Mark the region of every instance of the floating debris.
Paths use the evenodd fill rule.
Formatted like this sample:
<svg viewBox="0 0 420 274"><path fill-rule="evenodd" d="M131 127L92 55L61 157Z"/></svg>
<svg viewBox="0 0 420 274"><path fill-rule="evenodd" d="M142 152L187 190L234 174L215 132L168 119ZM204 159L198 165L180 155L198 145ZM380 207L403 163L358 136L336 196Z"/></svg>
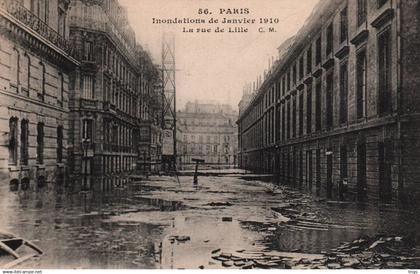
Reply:
<svg viewBox="0 0 420 274"><path fill-rule="evenodd" d="M217 249L216 249L210 252L213 254L220 252L222 250L219 248Z"/></svg>
<svg viewBox="0 0 420 274"><path fill-rule="evenodd" d="M226 261L222 261L222 266L227 267L232 267L234 263L233 262L232 260L228 260Z"/></svg>
<svg viewBox="0 0 420 274"><path fill-rule="evenodd" d="M221 206L232 206L232 204L228 202L211 202L207 204L204 205L209 206L214 206L212 207Z"/></svg>
<svg viewBox="0 0 420 274"><path fill-rule="evenodd" d="M222 217L222 221L225 222L232 222L233 218L232 220L232 217Z"/></svg>

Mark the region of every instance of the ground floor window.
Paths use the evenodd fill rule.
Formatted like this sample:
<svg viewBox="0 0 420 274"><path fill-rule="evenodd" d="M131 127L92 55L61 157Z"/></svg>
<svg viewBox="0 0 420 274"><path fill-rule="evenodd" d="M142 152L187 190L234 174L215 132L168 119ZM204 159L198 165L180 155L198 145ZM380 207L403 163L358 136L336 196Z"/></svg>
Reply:
<svg viewBox="0 0 420 274"><path fill-rule="evenodd" d="M18 120L16 117L12 117L9 121L9 163L12 164L16 165L18 156L17 154L18 142L17 136L18 134Z"/></svg>

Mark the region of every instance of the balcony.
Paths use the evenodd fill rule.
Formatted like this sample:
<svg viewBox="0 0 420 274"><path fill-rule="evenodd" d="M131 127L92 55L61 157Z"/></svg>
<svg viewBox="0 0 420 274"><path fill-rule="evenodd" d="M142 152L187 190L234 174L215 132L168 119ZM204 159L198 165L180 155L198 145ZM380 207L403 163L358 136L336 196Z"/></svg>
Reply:
<svg viewBox="0 0 420 274"><path fill-rule="evenodd" d="M73 56L74 50L65 38L63 37L56 31L49 26L29 10L17 1L15 0L0 0L0 10L4 11L12 16L21 23L28 27L35 32L52 43L59 48L68 54Z"/></svg>

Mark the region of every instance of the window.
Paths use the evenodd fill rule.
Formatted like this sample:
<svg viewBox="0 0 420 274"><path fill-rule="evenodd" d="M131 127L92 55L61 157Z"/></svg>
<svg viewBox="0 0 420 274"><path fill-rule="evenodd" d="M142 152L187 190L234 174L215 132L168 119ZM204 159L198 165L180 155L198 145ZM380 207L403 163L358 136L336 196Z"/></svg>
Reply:
<svg viewBox="0 0 420 274"><path fill-rule="evenodd" d="M89 61L93 61L93 42L91 41L85 41L84 44L84 60Z"/></svg>
<svg viewBox="0 0 420 274"><path fill-rule="evenodd" d="M326 55L328 55L332 52L333 48L333 38L334 40L333 33L333 23L331 22L328 27L327 30L327 38L326 51Z"/></svg>
<svg viewBox="0 0 420 274"><path fill-rule="evenodd" d="M296 137L296 121L297 123L296 118L297 118L296 115L297 115L296 110L296 96L293 96L292 103L293 104L292 107L292 137Z"/></svg>
<svg viewBox="0 0 420 274"><path fill-rule="evenodd" d="M308 187L311 192L312 188L313 175L312 158L312 152L313 151L310 150L306 151L307 163L307 170L306 174L307 174L306 178Z"/></svg>
<svg viewBox="0 0 420 274"><path fill-rule="evenodd" d="M308 50L307 53L307 66L306 70L307 74L311 73L312 69L312 46L310 45Z"/></svg>
<svg viewBox="0 0 420 274"><path fill-rule="evenodd" d="M9 121L9 144L8 149L9 147L9 164L11 164L16 165L18 156L17 154L18 142L18 137L17 139L18 131L18 120L16 117L12 117Z"/></svg>
<svg viewBox="0 0 420 274"><path fill-rule="evenodd" d="M326 125L327 129L330 129L333 125L333 83L334 75L333 71L332 71L327 74L326 79Z"/></svg>
<svg viewBox="0 0 420 274"><path fill-rule="evenodd" d="M291 115L290 106L290 100L288 100L287 103L287 129L286 128L287 135L287 139L289 139L291 135L290 128L291 117L290 113Z"/></svg>
<svg viewBox="0 0 420 274"><path fill-rule="evenodd" d="M303 56L302 56L299 61L299 79L302 80L304 76L304 60Z"/></svg>
<svg viewBox="0 0 420 274"><path fill-rule="evenodd" d="M280 112L281 114L280 109L280 107L277 107L276 110L275 124L275 128L276 140L277 142L280 141Z"/></svg>
<svg viewBox="0 0 420 274"><path fill-rule="evenodd" d="M41 122L37 124L37 163L39 164L43 164L44 160L43 154L44 150L44 124Z"/></svg>
<svg viewBox="0 0 420 274"><path fill-rule="evenodd" d="M82 94L82 98L87 99L94 99L94 80L93 76L88 75L84 75L83 78L82 85L83 83Z"/></svg>
<svg viewBox="0 0 420 274"><path fill-rule="evenodd" d="M61 106L63 106L64 96L64 77L62 73L59 73L59 79L58 94L57 96L58 100L58 104Z"/></svg>
<svg viewBox="0 0 420 274"><path fill-rule="evenodd" d="M311 133L312 121L312 86L310 83L307 87L307 103L306 120L307 132L308 134Z"/></svg>
<svg viewBox="0 0 420 274"><path fill-rule="evenodd" d="M26 53L24 54L23 71L22 69L23 90L25 90L27 96L29 95L30 81L30 58L28 54Z"/></svg>
<svg viewBox="0 0 420 274"><path fill-rule="evenodd" d="M282 93L281 93L282 95L283 97L286 91L286 76L284 76L282 80Z"/></svg>
<svg viewBox="0 0 420 274"><path fill-rule="evenodd" d="M92 142L93 126L93 121L90 119L84 119L82 123L82 138L84 142ZM117 129L116 125L113 129L114 137L113 135L114 143L115 145L117 141L116 137L117 137L115 130Z"/></svg>
<svg viewBox="0 0 420 274"><path fill-rule="evenodd" d="M340 41L341 43L347 40L348 34L348 24L347 11L347 7L345 7L340 13Z"/></svg>
<svg viewBox="0 0 420 274"><path fill-rule="evenodd" d="M58 126L57 129L57 161L58 163L62 163L63 157L63 126Z"/></svg>
<svg viewBox="0 0 420 274"><path fill-rule="evenodd" d="M29 140L29 124L28 120L25 119L21 121L21 145L20 149L21 159L21 163L22 165L26 165L28 164L29 152L28 154Z"/></svg>
<svg viewBox="0 0 420 274"><path fill-rule="evenodd" d="M379 69L378 67L379 76L378 105L378 114L386 114L392 112L392 103L391 80L391 65L390 32L389 28L378 36L378 53Z"/></svg>
<svg viewBox="0 0 420 274"><path fill-rule="evenodd" d="M40 63L41 77L40 82L41 80L41 91L37 93L38 99L40 99L41 101L45 101L46 85L46 70L45 66L41 61Z"/></svg>
<svg viewBox="0 0 420 274"><path fill-rule="evenodd" d="M320 149L316 149L316 188L318 195L321 189L321 151Z"/></svg>
<svg viewBox="0 0 420 274"><path fill-rule="evenodd" d="M49 7L48 8L49 1L47 0L37 0L38 4L37 6L38 8L37 12L37 16L43 21L47 23L48 19Z"/></svg>
<svg viewBox="0 0 420 274"><path fill-rule="evenodd" d="M321 129L321 81L320 79L316 81L315 94L315 129L316 131L320 131Z"/></svg>
<svg viewBox="0 0 420 274"><path fill-rule="evenodd" d="M342 145L340 148L340 175L341 179L347 178L348 177L347 172L347 149L346 145Z"/></svg>
<svg viewBox="0 0 420 274"><path fill-rule="evenodd" d="M367 4L366 0L358 0L357 9L357 22L358 26L362 25L365 21L366 23L367 11Z"/></svg>
<svg viewBox="0 0 420 274"><path fill-rule="evenodd" d="M36 14L37 8L36 3L37 5L38 0L30 0L30 11L35 14Z"/></svg>
<svg viewBox="0 0 420 274"><path fill-rule="evenodd" d="M14 69L15 70L13 74L16 86L19 86L20 84L20 69L21 71L20 64L20 53L15 47L13 50L13 55L12 55L14 63L12 69L12 70ZM16 92L18 91L17 89Z"/></svg>
<svg viewBox="0 0 420 274"><path fill-rule="evenodd" d="M66 21L66 15L64 10L59 7L58 10L58 32L61 36L65 37Z"/></svg>
<svg viewBox="0 0 420 274"><path fill-rule="evenodd" d="M293 83L295 86L297 79L297 66L295 63L293 66Z"/></svg>
<svg viewBox="0 0 420 274"><path fill-rule="evenodd" d="M50 1L46 0L30 0L30 11L33 13L42 20L42 21L47 22L48 16L48 8L49 10L48 3Z"/></svg>
<svg viewBox="0 0 420 274"><path fill-rule="evenodd" d="M356 96L357 96L356 100L356 104L357 118L361 118L365 116L365 107L366 85L367 72L366 67L366 50L361 50L357 55L356 65L357 65L356 77L357 87Z"/></svg>
<svg viewBox="0 0 420 274"><path fill-rule="evenodd" d="M303 100L304 96L303 98L303 94L302 92L299 96L299 136L302 136L303 134L303 107L304 103Z"/></svg>
<svg viewBox="0 0 420 274"><path fill-rule="evenodd" d="M285 140L286 124L285 106L283 103L282 108L282 140Z"/></svg>
<svg viewBox="0 0 420 274"><path fill-rule="evenodd" d="M341 65L340 70L340 113L339 115L340 119L340 123L345 123L347 122L348 110L348 73L347 62L345 62Z"/></svg>
<svg viewBox="0 0 420 274"><path fill-rule="evenodd" d="M290 91L291 79L291 73L293 72L289 71L286 76L287 76L287 92Z"/></svg>
<svg viewBox="0 0 420 274"><path fill-rule="evenodd" d="M320 35L316 41L316 65L320 64L321 60L322 44L321 36Z"/></svg>

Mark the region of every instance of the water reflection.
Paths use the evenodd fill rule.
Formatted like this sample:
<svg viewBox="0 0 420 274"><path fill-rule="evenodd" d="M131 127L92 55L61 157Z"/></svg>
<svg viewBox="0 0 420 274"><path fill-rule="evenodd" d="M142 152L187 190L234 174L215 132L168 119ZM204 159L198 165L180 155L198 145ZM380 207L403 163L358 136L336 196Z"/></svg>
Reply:
<svg viewBox="0 0 420 274"><path fill-rule="evenodd" d="M102 222L111 215L116 215L129 210L133 211L135 201L130 199L129 193L125 190L114 189L111 193L105 193L83 192L79 194L68 193L64 188L45 188L36 192L25 191L13 192L3 188L0 192L1 198L1 224L0 229L8 231L21 235L37 244L46 252L42 257L30 263L30 267L63 268L131 268L135 267L148 268L154 268L153 249L153 243L161 238L161 228L155 225L140 223L128 225L114 223Z"/></svg>
<svg viewBox="0 0 420 274"><path fill-rule="evenodd" d="M360 206L355 204L331 204L323 202L314 202L309 196L288 188L279 188L275 193L267 191L267 185L257 181L245 181L239 178L216 177L200 178L199 188L193 187L190 177L180 177L181 185L165 178L132 184L122 187L112 187L109 192L91 191L75 193L61 185L54 188L49 184L37 191L23 191L11 192L8 184L0 187L0 230L7 230L33 241L46 252L42 257L27 264L26 267L44 268L196 268L202 264L205 268L221 268L220 264L210 264L211 251L220 248L227 253L240 249L259 251L266 249L281 251L301 251L307 253L316 253L337 247L342 241L350 241L366 235L373 236L382 233L388 235L410 237L415 243L419 243L420 222L417 209L401 209L381 204ZM289 224L277 224L278 219L270 208L283 203L290 203L308 215L297 213L297 222ZM170 240L170 236L189 236L189 240L183 242Z"/></svg>

